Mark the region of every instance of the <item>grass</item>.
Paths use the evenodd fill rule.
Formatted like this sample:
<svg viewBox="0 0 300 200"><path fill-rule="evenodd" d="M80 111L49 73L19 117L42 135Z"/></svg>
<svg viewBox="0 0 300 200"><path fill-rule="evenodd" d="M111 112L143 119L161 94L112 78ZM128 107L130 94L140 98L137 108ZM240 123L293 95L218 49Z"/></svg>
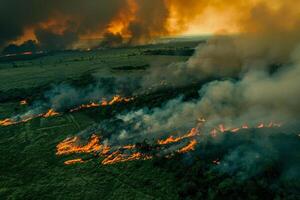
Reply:
<svg viewBox="0 0 300 200"><path fill-rule="evenodd" d="M161 48L161 45L154 46L149 46L133 48L127 48L105 49L96 51L84 52L60 52L49 54L49 55L32 60L9 62L0 62L0 91L5 91L18 88L24 89L29 88L38 87L42 85L60 82L69 79L75 79L86 73L95 74L101 74L101 76L109 76L113 75L111 69L112 69L124 66L140 66L152 64L158 61L161 63L166 64L173 62L186 60L187 56L164 56L157 55L154 60L153 55L146 55L142 52L151 49Z"/></svg>
<svg viewBox="0 0 300 200"><path fill-rule="evenodd" d="M284 199L297 199L297 190L293 191L300 184L291 182L278 188L274 192L270 186L278 175L276 166L272 166L260 175L244 182L236 181L233 177L221 175L211 170L214 166L212 160L220 157L236 145L242 142L237 133L228 139L229 143L221 148L216 144L207 144L208 151L201 147L194 152L184 155L176 155L172 159L160 158L144 161L135 161L105 166L101 165L101 158L94 158L85 163L66 166L62 163L67 160L77 158L77 155L60 156L55 155L56 145L67 137L72 136L94 123L108 119L121 112L132 109L138 109L145 106L152 107L158 107L169 99L184 93L186 100L198 97L199 82L182 88L171 88L148 92L135 98L135 100L125 105L121 104L105 108L93 108L73 113L64 113L63 115L49 118L38 118L26 123L5 127L0 127L0 195L1 199L113 199L222 199L272 199L280 197ZM137 67L154 65L158 62L166 65L171 62L187 60L188 56L160 55L145 55L149 52L162 52L173 48L178 49L194 48L196 44L192 42L181 42L126 48L106 49L88 52L59 52L32 60L8 62L0 62L0 119L21 113L26 110L26 106L19 105L19 100L26 98L30 101L39 96L53 84L68 81L79 87L90 84L92 76L139 76L144 71L134 69ZM286 141L286 146L289 146L289 140L294 146L299 147L298 141L285 134L282 138L277 138L278 142ZM291 156L295 160L300 159L295 153L287 152L285 157ZM285 149L279 148L278 152L285 153ZM78 155L79 158L87 155Z"/></svg>
<svg viewBox="0 0 300 200"><path fill-rule="evenodd" d="M83 164L66 166L62 163L73 156L59 157L55 155L56 145L68 136L72 136L97 121L110 116L111 108L104 112L92 110L72 114L45 119L39 118L26 123L7 127L0 127L0 153L1 157L0 172L0 196L9 199L143 199L178 199L174 183L175 179L167 170L153 166L152 161L140 161L123 163L107 166L102 166L99 159L93 159ZM117 76L124 75L124 70L117 70L123 66L147 66L152 64L153 56L144 54L144 50L160 48L167 45L154 45L134 48L109 49L87 52L61 52L31 60L0 62L0 89L4 101L0 104L0 119L5 118L26 111L26 106L18 105L21 97L38 95L51 84L59 83L67 80L77 82L92 74L99 76ZM186 56L158 56L154 59L167 64L171 62L186 60ZM115 107L113 112L118 112L119 107ZM4 94L13 98L4 98ZM18 94L13 95L14 91ZM133 72L137 74L141 72Z"/></svg>
<svg viewBox="0 0 300 200"><path fill-rule="evenodd" d="M69 115L56 117L47 119L36 119L24 124L2 128L0 133L1 143L0 153L1 157L0 196L12 199L52 199L118 199L121 197L124 199L177 199L176 194L173 194L174 188L172 175L165 170L157 168L153 168L150 161L142 161L122 163L111 166L102 166L99 159L93 159L83 164L65 166L63 162L75 156L58 157L55 155L56 145L68 136L73 135L79 131L78 128L71 119ZM79 123L84 120L92 122L92 119L82 113L77 113L74 117ZM89 124L81 124L82 129Z"/></svg>

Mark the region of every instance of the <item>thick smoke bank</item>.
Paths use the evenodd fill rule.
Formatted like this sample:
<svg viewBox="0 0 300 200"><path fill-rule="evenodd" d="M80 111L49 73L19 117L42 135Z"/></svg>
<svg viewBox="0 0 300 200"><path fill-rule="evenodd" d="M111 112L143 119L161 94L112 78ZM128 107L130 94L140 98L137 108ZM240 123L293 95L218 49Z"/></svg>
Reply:
<svg viewBox="0 0 300 200"><path fill-rule="evenodd" d="M295 7L290 0L279 3L278 7L274 8L266 3L255 4L249 11L248 15L243 15L238 18L241 34L229 36L227 35L217 35L208 40L207 44L202 44L197 48L196 52L187 62L181 63L175 63L163 68L164 73L161 73L161 67L157 67L150 71L150 75L145 77L145 86L147 87L164 80L167 84L174 85L184 85L188 84L192 81L199 81L207 78L226 77L241 77L250 70L261 70L272 71L273 66L286 65L291 62L291 54L296 50L300 43L300 29L298 25L300 17L299 7Z"/></svg>
<svg viewBox="0 0 300 200"><path fill-rule="evenodd" d="M24 52L35 52L39 50L39 46L37 45L35 41L29 40L20 45L16 45L12 44L7 46L2 52L4 54L16 54Z"/></svg>
<svg viewBox="0 0 300 200"><path fill-rule="evenodd" d="M127 38L127 42L132 43L138 43L143 42L157 35L163 35L169 31L165 28L167 18L170 14L166 4L163 0L147 1L123 0L114 0L110 1L100 0L90 0L88 1L78 0L70 2L65 0L61 1L54 0L54 1L41 2L33 0L21 2L14 0L5 0L1 2L0 14L0 24L2 28L0 32L0 47L23 36L26 37L26 31L30 30L42 47L52 50L52 49L71 48L74 43L78 41L80 37L87 37L95 35L103 35L105 41L108 36L122 34L122 38ZM28 10L31 13L28 15ZM122 43L122 40L117 41ZM106 34L108 32L111 34Z"/></svg>
<svg viewBox="0 0 300 200"><path fill-rule="evenodd" d="M278 30L274 23L268 20L268 16L277 17L278 24L287 28L295 27L296 20L299 20L298 13L299 3L289 0L284 1L276 0L271 2L266 0L254 0L244 1L232 0L228 2L216 0L189 0L185 1L179 0L113 0L109 1L103 0L75 0L71 2L66 0L55 0L43 2L32 0L25 1L9 0L2 0L0 10L0 48L12 42L28 39L36 39L39 44L47 49L74 48L79 40L89 38L104 38L104 41L110 41L112 34L117 38L121 35L122 39L114 40L123 44L139 44L153 41L156 37L172 35L181 33L188 29L189 25L195 23L196 18L200 24L206 21L207 17L212 15L217 19L228 18L233 24L226 24L224 28L231 29L234 24L236 31L244 32L243 24L247 24L254 32L263 29L268 30L262 26L257 26L249 21L257 19L254 23L266 19L261 22L269 27L270 33ZM275 35L273 39L282 39ZM280 14L274 16L275 11ZM291 14L294 18L290 18Z"/></svg>
<svg viewBox="0 0 300 200"><path fill-rule="evenodd" d="M31 29L35 32L40 43L46 42L45 45L50 44L46 41L51 40L56 43L61 42L65 45L69 44L69 37L71 33L76 36L71 37L72 39L77 38L82 34L86 34L101 29L103 30L124 5L126 1L120 0L105 1L99 0L84 1L80 0L76 0L71 2L63 0L64 1L58 0L42 2L33 0L28 1L6 0L1 1L0 13L0 23L2 28L0 32L0 46L1 46L11 40L17 39L23 35L26 29ZM49 38L45 38L48 34Z"/></svg>

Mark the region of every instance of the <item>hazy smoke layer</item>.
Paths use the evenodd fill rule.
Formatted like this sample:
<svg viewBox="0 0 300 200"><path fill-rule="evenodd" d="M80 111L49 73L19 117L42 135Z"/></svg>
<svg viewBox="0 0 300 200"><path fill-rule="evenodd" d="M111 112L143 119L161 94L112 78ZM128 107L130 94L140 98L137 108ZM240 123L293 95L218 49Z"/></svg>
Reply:
<svg viewBox="0 0 300 200"><path fill-rule="evenodd" d="M242 32L241 34L231 36L221 35L217 35L209 40L205 45L201 44L197 49L195 55L190 58L187 62L172 64L163 68L164 73L161 73L162 68L158 67L150 71L150 75L145 77L145 84L147 87L163 80L168 84L177 85L189 84L193 80L197 81L209 77L238 77L249 71L254 69L269 70L277 66L289 64L291 54L297 48L300 43L299 33L300 29L297 25L299 23L300 15L299 7L292 6L291 1L283 1L275 8L265 3L255 4L249 11L249 15L243 15L236 21L240 22L239 26Z"/></svg>

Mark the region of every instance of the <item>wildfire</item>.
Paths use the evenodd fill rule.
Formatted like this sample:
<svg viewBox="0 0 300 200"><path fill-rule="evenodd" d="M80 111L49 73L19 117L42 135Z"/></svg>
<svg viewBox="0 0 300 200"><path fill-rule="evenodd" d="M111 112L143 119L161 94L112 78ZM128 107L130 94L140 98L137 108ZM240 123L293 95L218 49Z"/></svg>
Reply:
<svg viewBox="0 0 300 200"><path fill-rule="evenodd" d="M85 153L96 152L100 150L101 149L101 145L99 143L100 140L98 136L94 135L93 134L89 142L85 145L82 145L84 146L78 144L80 141L79 137L68 138L63 141L57 145L57 155L65 155L75 153Z"/></svg>
<svg viewBox="0 0 300 200"><path fill-rule="evenodd" d="M216 165L219 165L221 163L219 159L215 159L217 160L213 160L212 163Z"/></svg>
<svg viewBox="0 0 300 200"><path fill-rule="evenodd" d="M186 134L182 136L178 137L171 136L164 140L158 140L158 144L163 145L165 145L171 143L175 143L187 138L190 138L196 136L198 134L198 130L196 128L192 128L191 131L190 131Z"/></svg>
<svg viewBox="0 0 300 200"><path fill-rule="evenodd" d="M149 159L152 157L148 155L145 155L139 152L135 152L131 154L126 154L119 150L122 149L133 150L137 146L133 145L128 145L124 146L117 150L113 152L110 152L111 148L107 146L100 144L100 140L98 136L94 135L93 134L89 142L85 145L80 145L78 144L80 141L79 137L68 138L63 141L56 146L57 150L56 155L67 155L77 153L99 153L99 155L104 156L104 160L102 162L103 165L111 164L119 162L122 162L142 159L143 160ZM69 160L65 162L66 165L71 164L77 163L81 163L84 161L81 159L72 159L74 160Z"/></svg>
<svg viewBox="0 0 300 200"><path fill-rule="evenodd" d="M25 55L30 55L34 54L30 51L26 51L28 52L23 52L20 54Z"/></svg>
<svg viewBox="0 0 300 200"><path fill-rule="evenodd" d="M14 124L14 123L11 119L7 118L8 119L0 120L0 126L8 126Z"/></svg>
<svg viewBox="0 0 300 200"><path fill-rule="evenodd" d="M0 126L8 126L26 122L31 120L35 118L42 117L46 118L56 116L60 114L53 109L52 108L47 111L48 112L33 115L29 116L25 116L21 117L22 118L18 120L14 118L8 118L1 120L0 121ZM133 98L131 97L121 97L120 95L115 95L110 101L106 101L104 98L101 102L98 103L94 102L87 104L80 105L79 107L69 110L69 112L74 112L83 109L87 108L105 106L112 105L116 103L125 102L129 102L133 100ZM23 100L19 102L21 103L19 104L23 105L27 104L27 100Z"/></svg>
<svg viewBox="0 0 300 200"><path fill-rule="evenodd" d="M239 127L226 128L224 124L222 124L218 125L218 128L213 128L210 132L210 133L212 137L216 137L218 133L219 132L223 133L227 131L231 132L232 133L236 133L241 130L244 129L249 129L250 127L246 123ZM254 128L263 129L261 128L266 128L281 127L281 125L280 123L276 123L271 121L271 122L265 124L261 122L262 123L256 124L258 125L252 128Z"/></svg>
<svg viewBox="0 0 300 200"><path fill-rule="evenodd" d="M142 153L138 152L134 153L131 155L123 154L119 152L114 152L114 153L104 159L102 162L103 165L114 164L114 163L130 161L137 160L147 160L152 158L152 156L143 155Z"/></svg>
<svg viewBox="0 0 300 200"><path fill-rule="evenodd" d="M22 118L18 120L13 118L8 118L1 120L0 121L0 126L7 126L14 125L27 122L35 118L42 117L46 118L58 115L60 114L52 109L49 109L46 113L38 114L31 116L26 116L20 117Z"/></svg>
<svg viewBox="0 0 300 200"><path fill-rule="evenodd" d="M57 150L56 155L66 155L80 153L91 153L103 157L101 164L106 165L114 164L116 163L137 160L147 160L152 158L156 154L150 153L145 153L140 152L138 146L133 144L129 144L122 146L112 146L104 145L100 143L100 138L96 135L92 135L88 143L84 145L80 145L80 138L76 137L68 138L63 141L57 145ZM195 137L200 135L201 126L203 121L202 119L200 125L198 124L196 128L192 128L189 132L181 136L176 137L172 135L165 139L157 140L156 145L155 151L160 150L165 148L164 145L167 145L182 142L182 140L189 140L187 144L182 148L173 150L171 153L164 156L168 158L172 157L174 153L178 153L183 154L195 150L198 143ZM218 133L235 133L243 129L247 129L250 127L245 123L240 127L227 127L223 124L221 124L211 130L210 133L213 137L216 137ZM282 124L271 122L267 124L260 123L252 128L263 128L280 127ZM65 165L85 162L81 159L75 159L71 160L65 161ZM219 165L220 161L217 159L211 162L214 164Z"/></svg>
<svg viewBox="0 0 300 200"><path fill-rule="evenodd" d="M44 119L45 118L58 115L60 114L52 109L49 109L47 113L43 114Z"/></svg>
<svg viewBox="0 0 300 200"><path fill-rule="evenodd" d="M84 161L80 158L76 159L74 159L65 161L64 163L65 165L69 165L79 163L84 163Z"/></svg>
<svg viewBox="0 0 300 200"><path fill-rule="evenodd" d="M184 147L179 150L178 149L178 153L186 153L190 151L195 150L196 144L197 146L197 142L194 138L192 141L190 141L188 145Z"/></svg>
<svg viewBox="0 0 300 200"><path fill-rule="evenodd" d="M104 106L112 105L116 103L124 102L128 102L134 99L132 97L124 98L119 95L114 96L110 101L108 101L105 99L101 100L103 101L97 102L92 102L88 104L83 104L76 108L70 110L70 112L72 112L87 108L97 107Z"/></svg>
<svg viewBox="0 0 300 200"><path fill-rule="evenodd" d="M20 105L26 105L27 103L27 101L25 100L21 100L20 103Z"/></svg>

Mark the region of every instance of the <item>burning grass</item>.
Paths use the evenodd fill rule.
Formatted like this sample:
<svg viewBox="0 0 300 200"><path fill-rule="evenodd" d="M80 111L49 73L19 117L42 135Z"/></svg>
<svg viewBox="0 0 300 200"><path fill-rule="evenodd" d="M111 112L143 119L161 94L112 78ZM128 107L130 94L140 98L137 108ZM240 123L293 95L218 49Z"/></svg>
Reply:
<svg viewBox="0 0 300 200"><path fill-rule="evenodd" d="M177 153L184 154L195 150L199 142L205 135L202 131L202 127L205 120L199 120L199 123L196 128L193 128L185 134L177 136L173 135L169 136L165 139L158 139L152 144L138 143L140 144L129 144L121 146L117 145L110 146L101 142L101 137L93 134L90 139L86 144L82 144L81 139L77 136L70 138L68 138L61 142L56 147L56 155L60 156L74 154L92 154L103 158L100 164L106 165L136 160L147 160L157 156L169 158L173 156ZM216 137L220 134L234 134L243 129L249 129L249 125L244 124L240 127L235 127L227 128L225 125L221 124L209 131L209 135L213 138ZM266 124L260 122L257 126L251 127L252 129L273 128L278 128L282 124L271 122ZM81 161L77 160L73 162L71 161L67 163L69 164L77 163Z"/></svg>
<svg viewBox="0 0 300 200"><path fill-rule="evenodd" d="M1 120L0 121L0 126L7 126L14 125L27 122L33 119L41 117L46 118L56 116L61 114L63 114L58 112L51 108L47 111L43 113L31 114L26 114L15 117L8 118ZM88 104L83 104L75 108L69 110L68 112L74 112L89 108L95 108L99 107L110 106L115 104L124 102L127 103L133 100L133 98L131 97L121 97L120 95L116 95L109 101L108 101L104 99L102 101L98 102L92 102ZM23 100L19 103L22 105L26 105L28 101L24 100Z"/></svg>

